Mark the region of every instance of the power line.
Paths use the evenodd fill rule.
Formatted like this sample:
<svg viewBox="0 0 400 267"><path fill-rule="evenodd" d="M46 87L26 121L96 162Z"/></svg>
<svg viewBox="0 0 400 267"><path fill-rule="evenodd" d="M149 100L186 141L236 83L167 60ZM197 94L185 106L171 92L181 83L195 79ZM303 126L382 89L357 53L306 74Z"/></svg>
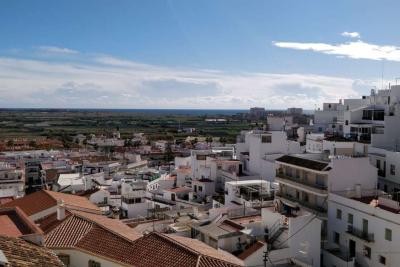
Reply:
<svg viewBox="0 0 400 267"><path fill-rule="evenodd" d="M294 233L285 240L279 243L278 242L278 246L284 243L285 243L289 240L294 236L300 232L302 230L309 224L318 216L315 215L313 216L312 216L308 222L300 228Z"/></svg>

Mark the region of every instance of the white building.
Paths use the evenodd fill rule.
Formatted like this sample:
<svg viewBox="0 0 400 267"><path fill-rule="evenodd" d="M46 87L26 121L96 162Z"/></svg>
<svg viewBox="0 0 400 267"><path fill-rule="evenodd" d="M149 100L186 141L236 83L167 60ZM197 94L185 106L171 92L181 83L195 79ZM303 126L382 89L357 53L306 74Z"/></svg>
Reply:
<svg viewBox="0 0 400 267"><path fill-rule="evenodd" d="M400 261L399 244L400 246L400 206L399 202L392 200L392 196L373 188L363 188L359 183L349 190L337 192L332 192L329 196L328 228L329 234L327 249L324 252L324 258L325 266L397 266Z"/></svg>
<svg viewBox="0 0 400 267"><path fill-rule="evenodd" d="M254 130L252 131L242 131L240 135L237 138L236 151L237 157L243 164L243 170L251 173L255 173L260 175L263 180L273 181L275 176L275 167L274 160L284 154L302 153L302 149L299 142L287 140L287 133L280 131L266 131Z"/></svg>
<svg viewBox="0 0 400 267"><path fill-rule="evenodd" d="M244 181L226 182L225 187L225 205L230 205L234 204L238 205L242 205L245 207L262 207L267 204L271 204L273 198L273 194L270 182L263 180L248 180Z"/></svg>
<svg viewBox="0 0 400 267"><path fill-rule="evenodd" d="M7 163L0 163L0 198L5 197L22 197L25 193L24 189L25 189L24 171L20 169Z"/></svg>
<svg viewBox="0 0 400 267"><path fill-rule="evenodd" d="M265 238L267 243L268 255L270 260L267 266L276 266L281 263L283 267L290 262L294 263L298 266L308 266L316 267L320 266L320 256L321 236L318 234L321 230L321 221L316 215L300 209L294 209L289 206L277 206L262 209L262 225L266 234ZM262 266L263 262L263 257L253 257L252 261L245 260L247 266Z"/></svg>
<svg viewBox="0 0 400 267"><path fill-rule="evenodd" d="M331 133L335 132L339 132L339 133L343 131L343 127L339 127L341 121L343 121L344 107L341 101L338 103L323 103L323 107L322 110L319 109L314 112L314 130L320 133L327 132Z"/></svg>
<svg viewBox="0 0 400 267"><path fill-rule="evenodd" d="M300 207L310 212L317 214L319 218L323 220L321 236L325 239L327 232L327 209L328 205L327 200L329 191L345 190L353 187L356 182L372 188L376 186L377 169L369 163L369 157L359 157L355 158L343 156L330 157L330 160L324 159L316 154L310 155L300 155L292 156L286 155L281 157L276 160L277 167L276 180L279 184L279 191L274 195L278 200L287 206Z"/></svg>

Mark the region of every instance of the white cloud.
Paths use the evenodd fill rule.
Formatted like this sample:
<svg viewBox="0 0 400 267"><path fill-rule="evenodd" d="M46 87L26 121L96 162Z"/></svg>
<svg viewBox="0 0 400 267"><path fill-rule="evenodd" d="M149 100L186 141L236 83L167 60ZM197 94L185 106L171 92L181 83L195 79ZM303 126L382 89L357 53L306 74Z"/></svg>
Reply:
<svg viewBox="0 0 400 267"><path fill-rule="evenodd" d="M0 58L0 107L44 107L67 108L79 107L90 108L213 108L246 109L252 106L262 106L273 109L285 108L291 106L297 106L311 109L325 101L336 101L341 98L355 97L359 96L361 82L346 78L307 74L240 73L234 74L216 70L173 68L143 64L128 60L115 58L110 56L88 56L83 54L79 61L43 60L30 60L18 58Z"/></svg>
<svg viewBox="0 0 400 267"><path fill-rule="evenodd" d="M274 42L273 44L278 47L282 48L286 48L300 50L309 50L326 54L335 55L342 57L346 57L356 59L382 60L395 61L400 62L400 47L388 45L379 45L367 43L360 40L352 42L348 42L340 44L314 43L286 42Z"/></svg>
<svg viewBox="0 0 400 267"><path fill-rule="evenodd" d="M75 54L79 54L79 52L78 51L67 48L63 48L54 46L40 46L39 49L40 51L48 53L59 54L68 54L72 55Z"/></svg>
<svg viewBox="0 0 400 267"><path fill-rule="evenodd" d="M344 31L346 32L342 32L341 35L345 37L356 38L361 38L361 35L357 32L350 32Z"/></svg>

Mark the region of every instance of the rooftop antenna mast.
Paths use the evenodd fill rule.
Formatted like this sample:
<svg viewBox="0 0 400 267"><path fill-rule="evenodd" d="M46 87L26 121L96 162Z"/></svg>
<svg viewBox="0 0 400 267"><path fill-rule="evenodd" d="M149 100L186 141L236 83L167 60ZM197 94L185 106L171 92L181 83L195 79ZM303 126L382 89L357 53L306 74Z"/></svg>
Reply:
<svg viewBox="0 0 400 267"><path fill-rule="evenodd" d="M385 62L386 61L382 60L382 65L381 80L381 90L385 89L383 88L383 84L384 72Z"/></svg>

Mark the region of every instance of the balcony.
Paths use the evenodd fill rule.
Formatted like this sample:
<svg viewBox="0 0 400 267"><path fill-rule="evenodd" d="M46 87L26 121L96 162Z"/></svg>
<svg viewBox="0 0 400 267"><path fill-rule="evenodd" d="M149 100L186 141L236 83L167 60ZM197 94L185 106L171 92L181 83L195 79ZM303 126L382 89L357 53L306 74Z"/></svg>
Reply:
<svg viewBox="0 0 400 267"><path fill-rule="evenodd" d="M359 239L369 242L374 242L374 233L369 233L366 231L361 230L356 228L353 226L349 225L348 230L345 232L353 236L358 238Z"/></svg>
<svg viewBox="0 0 400 267"><path fill-rule="evenodd" d="M302 200L296 198L288 194L280 193L282 192L277 192L275 195L276 197L281 198L285 200L287 200L294 204L296 204L296 203L310 210L315 211L322 213L326 213L327 212L327 208L314 205L312 203Z"/></svg>
<svg viewBox="0 0 400 267"><path fill-rule="evenodd" d="M332 248L324 249L323 251L324 257L327 262L334 263L334 265L339 266L355 266L355 259L354 257L350 257L350 254L348 248L340 247L336 247L338 248Z"/></svg>
<svg viewBox="0 0 400 267"><path fill-rule="evenodd" d="M386 177L386 171L384 170L378 169L378 176L382 177Z"/></svg>
<svg viewBox="0 0 400 267"><path fill-rule="evenodd" d="M296 178L285 174L281 171L278 170L276 173L276 180L279 182L285 183L295 187L297 187L302 190L310 191L314 193L322 195L326 195L327 193L327 186L320 184L311 182L306 180L302 178Z"/></svg>

